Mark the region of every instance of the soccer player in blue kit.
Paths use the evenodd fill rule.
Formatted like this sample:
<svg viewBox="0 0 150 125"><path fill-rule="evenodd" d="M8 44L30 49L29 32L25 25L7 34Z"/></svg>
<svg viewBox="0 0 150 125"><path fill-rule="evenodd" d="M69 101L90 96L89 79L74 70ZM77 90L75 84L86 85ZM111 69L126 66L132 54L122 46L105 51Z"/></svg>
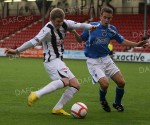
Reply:
<svg viewBox="0 0 150 125"><path fill-rule="evenodd" d="M124 93L125 81L123 76L119 69L112 60L109 55L110 51L108 47L108 45L110 42L110 40L115 40L119 43L123 45L125 45L133 47L138 46L138 47L143 46L145 46L145 41L137 42L133 42L126 39L121 35L118 32L115 26L111 25L110 22L112 20L113 16L113 11L111 8L105 7L101 10L100 19L102 20L99 22L91 22L90 24L94 25L98 25L97 26L96 30L92 31L84 30L82 34L80 35L74 30L70 31L74 34L77 41L80 42L84 41L85 43L85 47L84 52L86 57L88 57L87 61L86 61L89 72L92 77L93 82L94 84L98 82L100 85L99 93L100 95L100 102L103 108L106 112L110 112L111 110L109 105L106 99L106 95L109 84L109 78L111 78L116 84L116 94L115 99L113 103L113 107L119 112L123 112L124 111L124 107L122 104L122 100Z"/></svg>

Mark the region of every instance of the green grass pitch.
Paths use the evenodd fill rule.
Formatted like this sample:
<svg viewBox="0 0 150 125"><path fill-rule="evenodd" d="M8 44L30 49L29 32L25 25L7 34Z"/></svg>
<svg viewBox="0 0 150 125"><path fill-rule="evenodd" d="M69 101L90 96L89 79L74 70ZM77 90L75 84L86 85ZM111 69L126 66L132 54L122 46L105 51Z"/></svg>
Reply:
<svg viewBox="0 0 150 125"><path fill-rule="evenodd" d="M111 113L104 112L99 103L99 99L98 90L99 84L93 85L91 82L91 78L88 72L86 65L85 60L65 60L67 65L79 80L81 84L81 90L76 94L72 100L68 102L64 109L69 112L71 107L75 102L80 101L86 104L88 108L88 116L84 119L75 119L72 117L51 115L51 111L53 107L57 102L61 95L65 89L59 90L51 94L45 96L36 102L32 107L28 107L26 102L30 91L34 91L39 89L49 83L50 79L44 69L42 59L22 58L16 58L0 57L0 125L85 125L135 125L150 125L150 63L132 63L118 62L116 63L121 70L126 80L125 95L123 99L123 103L125 107L125 111L122 113L117 112L112 106L114 100L115 94L115 85L113 81L110 81L110 85L108 90L107 99L111 107L112 111Z"/></svg>

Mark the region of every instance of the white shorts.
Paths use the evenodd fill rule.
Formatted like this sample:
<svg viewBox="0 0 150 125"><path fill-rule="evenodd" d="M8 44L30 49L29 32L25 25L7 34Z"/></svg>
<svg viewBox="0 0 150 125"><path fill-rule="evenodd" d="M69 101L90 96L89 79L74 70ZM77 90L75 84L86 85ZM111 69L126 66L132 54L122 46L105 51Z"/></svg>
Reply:
<svg viewBox="0 0 150 125"><path fill-rule="evenodd" d="M75 77L68 67L65 65L65 63L58 58L55 59L49 62L44 62L44 66L49 76L52 80L57 80L62 78L65 77L69 78L69 80Z"/></svg>
<svg viewBox="0 0 150 125"><path fill-rule="evenodd" d="M86 61L89 72L91 74L92 78L93 85L94 84L98 82L100 78L105 77L109 78L108 79L112 77L113 75L119 71L120 71L119 68L118 68L110 57L111 56L105 56L107 57L103 57L95 59L90 58Z"/></svg>

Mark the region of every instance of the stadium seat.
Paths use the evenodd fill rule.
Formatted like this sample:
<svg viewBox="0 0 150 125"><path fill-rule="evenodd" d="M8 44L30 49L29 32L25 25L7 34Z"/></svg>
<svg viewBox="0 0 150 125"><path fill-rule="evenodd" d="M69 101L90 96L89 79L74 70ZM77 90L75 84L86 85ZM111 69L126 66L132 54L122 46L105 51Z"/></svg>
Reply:
<svg viewBox="0 0 150 125"><path fill-rule="evenodd" d="M127 39L136 42L141 41L143 36L142 37L143 27L143 21L144 15L142 14L116 14L118 15L114 15L114 19L112 20L112 24L116 26L120 34L124 36ZM39 31L41 28L41 20L37 21L39 22L33 23L30 27L26 27L23 31L22 29L18 34L18 32L14 33L14 35L9 38L4 40L3 43L0 44L0 47L8 47L6 46L12 47L16 46L17 47L34 37ZM75 39L73 34L69 33L68 32L66 38L64 42L65 49L70 50L83 50L84 46L83 44L79 44ZM82 22L89 19L89 16L87 15L66 15L66 19L69 19L74 20L78 22ZM112 42L114 46L114 51L118 51L121 52L125 50L125 46L123 46L119 44L113 40ZM10 26L5 26L6 29L2 29L1 32L0 38L5 37L12 32L15 32L15 30L7 30L9 29L8 27ZM19 30L17 29L27 24L30 22L23 22L23 24L13 25L13 28ZM146 52L150 52L150 49L135 49L132 51L139 52L143 51ZM97 17L92 20L93 21L99 21L99 17ZM33 20L36 20L40 18L38 17L34 17L34 19L33 19L30 23L34 21ZM8 45L8 42L12 42L13 40L14 45L11 44ZM82 30L78 30L80 31L76 31L80 34L82 33ZM129 21L124 19L126 18L131 19ZM46 22L50 21L49 20L47 17ZM0 25L1 24L4 22L0 21ZM148 22L148 27L150 27L150 25ZM150 18L150 15L148 15L148 18Z"/></svg>

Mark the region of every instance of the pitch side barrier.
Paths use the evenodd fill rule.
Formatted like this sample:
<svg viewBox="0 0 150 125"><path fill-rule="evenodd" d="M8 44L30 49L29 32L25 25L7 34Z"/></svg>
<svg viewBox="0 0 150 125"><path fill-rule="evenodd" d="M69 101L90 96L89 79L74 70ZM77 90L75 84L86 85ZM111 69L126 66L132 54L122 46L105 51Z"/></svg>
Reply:
<svg viewBox="0 0 150 125"><path fill-rule="evenodd" d="M6 56L4 53L5 49L4 48L0 48L0 56Z"/></svg>
<svg viewBox="0 0 150 125"><path fill-rule="evenodd" d="M115 52L113 56L113 60L115 61L119 61L134 62L150 62L150 54L148 53L139 53L135 52L137 53L131 52L133 53L129 52ZM84 52L82 51L78 51L66 50L64 53L64 58L71 59L86 59L85 55L84 57Z"/></svg>
<svg viewBox="0 0 150 125"><path fill-rule="evenodd" d="M115 52L113 56L113 60L116 61L134 62L150 62L150 54L148 53L128 52ZM85 56L83 51L66 50L65 50L64 53L64 58L67 59L88 59ZM43 49L29 49L25 51L18 56L22 57L29 57L42 58L43 56ZM0 48L0 56L7 56L4 53L5 48L4 50L4 48Z"/></svg>
<svg viewBox="0 0 150 125"><path fill-rule="evenodd" d="M120 61L135 62L150 62L150 54L148 53L140 53L134 52L136 53L132 52L115 52L113 56L113 60L116 61Z"/></svg>

